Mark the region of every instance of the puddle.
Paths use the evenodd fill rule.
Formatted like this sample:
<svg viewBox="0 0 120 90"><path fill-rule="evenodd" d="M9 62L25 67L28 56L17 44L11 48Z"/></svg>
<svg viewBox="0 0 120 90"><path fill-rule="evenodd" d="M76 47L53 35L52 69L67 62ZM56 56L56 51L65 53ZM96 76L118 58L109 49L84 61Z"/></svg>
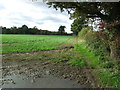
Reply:
<svg viewBox="0 0 120 90"><path fill-rule="evenodd" d="M2 81L3 85L0 87L5 88L85 88L86 86L81 85L75 82L68 79L63 79L55 77L51 75L47 75L41 78L39 78L33 79L33 77L29 77L25 75L10 75L12 76L7 76L4 78L3 79L3 83Z"/></svg>
<svg viewBox="0 0 120 90"><path fill-rule="evenodd" d="M2 73L3 77L0 83L0 87L5 88L87 88L91 87L91 84L88 82L87 81L86 77L83 77L81 73L81 68L68 66L66 65L59 65L48 63L48 61L22 61L18 61L12 60L14 61L7 60L9 61L4 61L3 66L0 70L4 70L3 71ZM77 72L74 71L77 70Z"/></svg>

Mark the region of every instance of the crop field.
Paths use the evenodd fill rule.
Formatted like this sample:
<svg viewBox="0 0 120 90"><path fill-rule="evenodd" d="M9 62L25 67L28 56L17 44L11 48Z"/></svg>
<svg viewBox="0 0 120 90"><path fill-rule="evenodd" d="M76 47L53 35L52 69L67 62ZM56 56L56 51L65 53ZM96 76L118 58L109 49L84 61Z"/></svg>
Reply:
<svg viewBox="0 0 120 90"><path fill-rule="evenodd" d="M32 62L42 62L44 67L48 66L48 68L51 68L51 66L57 65L68 65L72 67L80 67L80 70L76 69L73 70L77 72L77 70L83 73L83 71L87 72L89 76L85 76L87 77L95 77L90 79L91 83L94 83L100 85L104 87L108 87L113 88L119 87L119 73L117 69L118 67L119 66L113 64L116 63L112 61L113 69L105 67L108 65L111 65L111 62L106 62L100 61L98 56L96 56L91 52L89 52L89 49L87 49L86 50L84 41L80 41L79 44L76 44L76 38L72 36L68 36L52 35L11 35L9 35L4 34L0 36L1 39L2 37L2 41L0 45L0 49L4 55L2 59L3 59L3 65L7 65L6 66L10 64L17 65L21 63L28 62L34 67L34 65L32 65ZM64 71L64 73L66 73L65 68L62 66L60 67L63 69L59 70L59 66L58 68L54 67L52 68L56 69L55 68L58 70L55 72L60 72ZM78 79L75 80L81 80L81 77ZM87 69L85 68L94 68L92 69ZM4 73L8 72L7 69ZM73 75L74 77L74 78L78 76ZM71 48L71 46L74 46L74 48ZM71 71L72 69L69 68L71 73ZM60 75L64 75L60 73ZM20 70L23 72L25 71ZM75 74L77 75L81 74L79 73L80 74ZM13 69L16 70L16 69L18 68ZM66 69L67 71L69 70L67 69ZM85 75L85 74L83 75L84 77ZM72 74L67 74L70 75ZM47 62L47 66L46 64ZM99 77L99 81L98 79Z"/></svg>
<svg viewBox="0 0 120 90"><path fill-rule="evenodd" d="M13 53L28 52L35 51L44 50L59 49L63 48L64 47L69 46L73 44L73 36L65 36L49 35L9 35L11 34L7 35L3 34L5 35L1 35L2 37L2 49L0 46L0 50L1 49L3 54L8 53Z"/></svg>

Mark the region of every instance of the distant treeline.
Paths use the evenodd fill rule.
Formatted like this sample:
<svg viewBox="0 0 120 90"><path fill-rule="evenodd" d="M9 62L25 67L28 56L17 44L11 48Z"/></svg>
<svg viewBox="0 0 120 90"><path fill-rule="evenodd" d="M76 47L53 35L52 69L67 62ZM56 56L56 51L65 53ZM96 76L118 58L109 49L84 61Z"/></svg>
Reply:
<svg viewBox="0 0 120 90"><path fill-rule="evenodd" d="M43 35L71 35L73 34L68 34L65 32L63 33L51 31L39 29L37 27L29 28L25 25L20 26L22 27L15 27L15 26L10 28L2 27L0 27L2 31L1 33L0 31L0 34L30 34Z"/></svg>

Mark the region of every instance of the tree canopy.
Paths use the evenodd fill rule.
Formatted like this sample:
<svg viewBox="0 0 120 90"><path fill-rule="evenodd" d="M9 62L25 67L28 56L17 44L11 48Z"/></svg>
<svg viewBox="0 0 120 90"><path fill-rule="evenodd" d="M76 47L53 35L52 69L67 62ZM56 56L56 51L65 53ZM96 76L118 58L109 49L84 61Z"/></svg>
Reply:
<svg viewBox="0 0 120 90"><path fill-rule="evenodd" d="M70 34L65 33L64 28L66 26L62 26L62 29L61 27L60 32L55 31L57 32L53 31L51 31L39 29L35 26L36 27L30 28L26 25L21 25L23 26L19 27L14 26L10 28L3 27L1 26L0 28L2 29L2 33L1 31L0 34L31 34L44 35L62 35L60 34L65 35L72 35Z"/></svg>
<svg viewBox="0 0 120 90"><path fill-rule="evenodd" d="M119 31L120 25L120 10L119 5L120 7L120 2L48 2L47 5L48 3L49 7L52 7L56 9L56 10L60 9L61 11L62 12L66 10L68 13L69 15L70 13L70 19L75 19L72 25L71 25L72 27L71 28L73 32L74 33L78 34L77 33L76 31L80 31L80 30L79 27L76 27L80 25L76 24L75 24L78 20L78 18L84 18L82 19L86 18L91 19L99 18L106 24L103 26L108 27L109 27L111 28L107 31L112 31L110 32L112 35L113 37L115 32L116 33L119 34L116 36L119 36L120 34L120 29ZM78 28L79 30L77 30ZM114 34L113 32L114 30ZM115 29L112 29L113 28Z"/></svg>
<svg viewBox="0 0 120 90"><path fill-rule="evenodd" d="M61 25L58 30L58 31L60 34L64 34L65 33L65 29L66 27Z"/></svg>
<svg viewBox="0 0 120 90"><path fill-rule="evenodd" d="M109 46L109 48L111 52L111 57L117 58L119 56L120 48L120 29L119 31L120 27L120 10L119 5L120 7L120 2L77 2L74 0L76 2L48 2L49 7L52 7L56 9L56 10L60 9L62 12L66 10L70 15L70 19L74 19L74 21L72 25L71 26L72 31L76 33L79 31L80 31L81 27L83 27L82 24L84 25L83 21L82 20L83 18L85 22L85 19L93 19L93 23L94 21L94 19L98 19L99 18L102 23L100 23L100 28L98 33L100 34L102 40L106 42ZM79 21L80 20L82 21ZM105 37L107 38L104 38Z"/></svg>
<svg viewBox="0 0 120 90"><path fill-rule="evenodd" d="M119 5L120 7L120 2L48 2L47 5L48 3L49 7L52 7L56 9L56 10L60 9L62 12L66 10L67 10L68 14L70 14L70 18L73 19L75 19L72 26L72 30L74 31L75 30L76 32L75 27L77 27L78 28L76 24L74 23L78 21L76 20L79 18L85 18L92 19L99 18L106 24L103 26L107 27L111 27L106 31L111 31L109 32L112 36L116 36L114 34L115 33L119 34L117 36L119 36L120 34L120 29L119 31L120 25L120 10Z"/></svg>
<svg viewBox="0 0 120 90"><path fill-rule="evenodd" d="M99 17L103 20L109 21L118 20L120 19L120 15L119 11L120 13L120 7L119 9L120 2L50 2L46 4L50 5L49 6L49 7L53 7L57 10L60 9L62 11L67 10L70 15L71 13L71 17L75 17L73 18L81 16L82 17L86 17L90 18Z"/></svg>
<svg viewBox="0 0 120 90"><path fill-rule="evenodd" d="M86 23L85 18L76 18L72 24L71 25L71 32L72 30L74 34L77 35L78 35L78 31L79 33L83 27L88 26L86 25L87 21Z"/></svg>

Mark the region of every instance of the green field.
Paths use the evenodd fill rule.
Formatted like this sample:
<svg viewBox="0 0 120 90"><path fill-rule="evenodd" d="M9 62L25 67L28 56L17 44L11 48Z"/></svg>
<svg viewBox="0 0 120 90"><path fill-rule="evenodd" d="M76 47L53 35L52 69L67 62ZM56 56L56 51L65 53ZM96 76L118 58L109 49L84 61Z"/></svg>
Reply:
<svg viewBox="0 0 120 90"><path fill-rule="evenodd" d="M2 51L3 55L5 53L13 53L26 52L37 51L41 50L45 50L58 49L63 48L67 46L69 46L73 44L73 38L75 37L71 36L65 36L49 35L12 35L8 34L10 35L1 35L2 37Z"/></svg>
<svg viewBox="0 0 120 90"><path fill-rule="evenodd" d="M7 55L8 56L4 57L4 60L49 60L56 64L68 64L72 66L86 67L92 68L92 72L98 79L100 84L104 87L111 87L118 88L119 86L118 81L119 83L119 74L117 70L118 66L113 63L112 65L114 65L113 68L107 68L103 67L106 65L107 66L111 65L110 62L108 64L105 62L101 61L98 59L99 57L94 55L91 51L90 53L89 50L85 48L85 44L84 41L79 42L79 44L74 44L74 37L72 36L66 36L48 35L9 35L11 34L7 35L3 34L5 35L1 35L2 39L2 49L0 46L0 48L2 51L2 53ZM71 47L69 46L74 46L74 49L66 49L66 47ZM41 52L31 53L24 53L27 52L33 52L35 51L39 51ZM21 53L19 54L8 54L6 53ZM60 49L58 50L51 51L54 49ZM51 50L49 51L45 52L47 51L45 50ZM21 54L22 53L24 54Z"/></svg>

